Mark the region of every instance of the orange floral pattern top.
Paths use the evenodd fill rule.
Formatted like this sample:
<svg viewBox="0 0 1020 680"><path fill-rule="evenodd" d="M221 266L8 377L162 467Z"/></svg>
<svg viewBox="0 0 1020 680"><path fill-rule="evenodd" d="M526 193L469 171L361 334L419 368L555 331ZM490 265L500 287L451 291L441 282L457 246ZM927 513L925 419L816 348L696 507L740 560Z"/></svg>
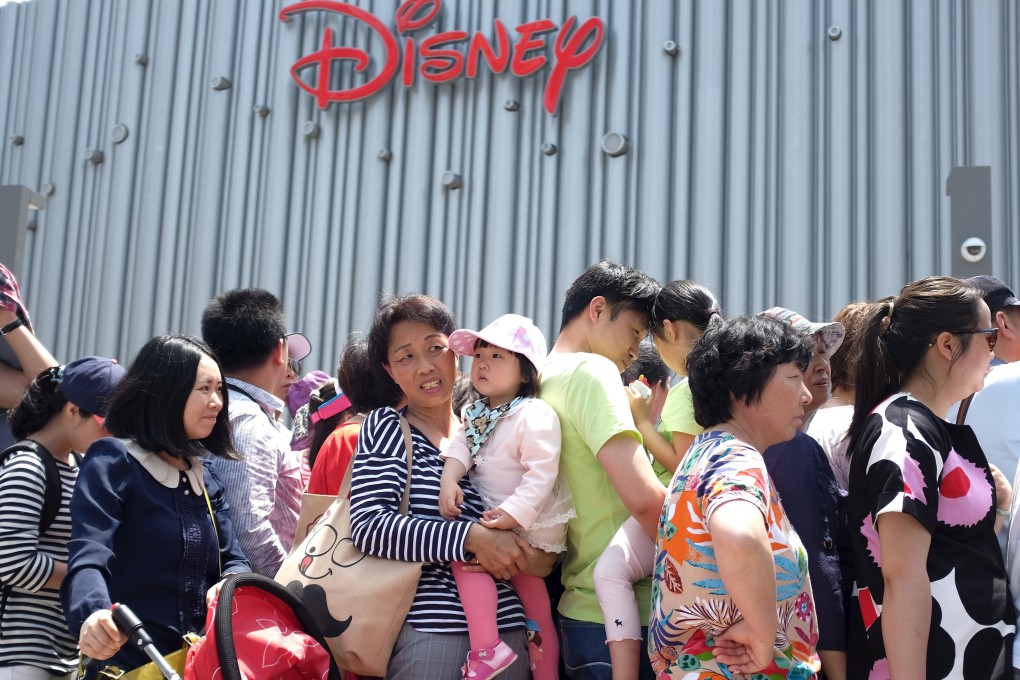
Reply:
<svg viewBox="0 0 1020 680"><path fill-rule="evenodd" d="M751 503L762 512L773 551L776 577L776 604L780 625L776 635L773 663L750 677L757 679L789 678L798 680L812 677L821 667L815 648L818 632L809 578L806 550L786 517L759 451L728 433L711 431L699 435L681 462L671 484L659 524L649 632L649 652L653 668L660 678L684 678L690 680L733 677L725 665L715 661L712 652L715 637L742 618L720 576L708 523L714 510L726 501L741 500Z"/></svg>

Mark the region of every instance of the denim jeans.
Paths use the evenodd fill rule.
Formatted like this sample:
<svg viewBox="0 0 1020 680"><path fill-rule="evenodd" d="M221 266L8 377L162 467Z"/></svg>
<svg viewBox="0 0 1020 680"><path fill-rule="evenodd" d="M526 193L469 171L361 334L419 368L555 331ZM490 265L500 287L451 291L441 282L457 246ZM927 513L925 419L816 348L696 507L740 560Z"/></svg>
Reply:
<svg viewBox="0 0 1020 680"><path fill-rule="evenodd" d="M612 669L609 651L607 644L604 624L570 619L560 615L558 622L561 644L561 654L568 680L612 680ZM639 679L644 680L654 680L655 676L651 668L647 654L640 654L641 663ZM641 636L647 640L647 627L643 627Z"/></svg>

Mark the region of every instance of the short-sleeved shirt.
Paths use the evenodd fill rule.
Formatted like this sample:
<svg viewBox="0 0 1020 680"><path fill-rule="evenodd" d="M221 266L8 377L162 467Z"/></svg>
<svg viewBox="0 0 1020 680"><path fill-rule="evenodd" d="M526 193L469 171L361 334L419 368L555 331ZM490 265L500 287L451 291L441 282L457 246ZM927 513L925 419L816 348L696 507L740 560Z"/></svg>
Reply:
<svg viewBox="0 0 1020 680"><path fill-rule="evenodd" d="M926 563L932 598L926 665L927 678L1011 678L1009 651L1012 645L1015 617L1008 591L1002 557L994 532L995 491L987 463L970 428L947 424L908 394L895 394L879 404L865 422L851 459L848 516L856 579L849 626L848 673L850 678L865 678L888 672L882 629L882 606L884 598L881 545L877 528L879 516L894 511L915 518L932 537Z"/></svg>
<svg viewBox="0 0 1020 680"><path fill-rule="evenodd" d="M731 678L731 673L713 659L714 638L742 618L721 578L709 526L713 512L723 503L740 500L751 504L762 513L773 552L776 580L776 608L780 623L773 663L753 677L809 678L821 668L815 649L818 631L808 572L807 554L783 510L759 451L728 433L713 430L699 435L677 468L659 523L648 644L652 666L660 678Z"/></svg>
<svg viewBox="0 0 1020 680"><path fill-rule="evenodd" d="M307 491L311 494L334 495L338 494L348 467L354 456L356 449L362 424L361 421L348 421L337 428L329 435L318 452L309 482Z"/></svg>
<svg viewBox="0 0 1020 680"><path fill-rule="evenodd" d="M669 391L663 406L657 430L664 438L672 444L674 431L692 435L700 434L705 430L696 421L694 415L693 399L688 378L684 378ZM663 484L668 487L674 473L657 461L653 461L653 469L656 475Z"/></svg>
<svg viewBox="0 0 1020 680"><path fill-rule="evenodd" d="M621 498L596 457L601 448L613 437L624 433L641 442L617 368L608 358L588 353L551 354L542 370L540 397L554 409L560 421L562 440L560 459L560 477L568 484L573 495L577 515L568 524L566 551L562 569L562 579L565 590L558 608L563 616L576 620L603 623L603 614L595 594L593 572L596 563L617 530L630 515ZM646 578L634 585L643 618L647 620L650 583Z"/></svg>

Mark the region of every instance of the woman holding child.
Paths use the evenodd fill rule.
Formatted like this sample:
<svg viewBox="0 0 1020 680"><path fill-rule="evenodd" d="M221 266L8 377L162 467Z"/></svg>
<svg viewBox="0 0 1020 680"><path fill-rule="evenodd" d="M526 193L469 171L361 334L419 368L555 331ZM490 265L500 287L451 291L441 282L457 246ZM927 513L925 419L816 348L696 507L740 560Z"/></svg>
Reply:
<svg viewBox="0 0 1020 680"><path fill-rule="evenodd" d="M444 461L440 454L451 444L460 424L451 407L456 374L456 356L448 341L455 328L453 315L440 301L422 294L384 300L374 314L368 338L369 354L389 403L397 403L402 393L406 400L404 409L381 408L371 412L363 424L354 463L351 488L351 520L353 539L358 548L379 557L425 562L415 598L395 646L387 673L388 678L456 677L471 648L465 616L450 562L468 562L464 568L490 572L497 582L497 626L501 639L519 657L526 658L525 614L508 581L524 569L543 576L542 570L528 565L542 555L512 531L489 528L479 522L485 509L481 498L465 477L458 482L463 493L462 518L476 521L445 521L440 514L439 497ZM413 449L408 516L398 512L407 474L401 419L409 423ZM503 677L521 679L529 677L527 663L511 664Z"/></svg>

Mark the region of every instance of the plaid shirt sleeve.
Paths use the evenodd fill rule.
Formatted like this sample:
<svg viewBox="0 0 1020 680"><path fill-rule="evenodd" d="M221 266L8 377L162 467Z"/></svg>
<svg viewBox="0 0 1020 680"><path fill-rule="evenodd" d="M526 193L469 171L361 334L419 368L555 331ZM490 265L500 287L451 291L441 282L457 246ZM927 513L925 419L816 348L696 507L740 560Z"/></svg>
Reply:
<svg viewBox="0 0 1020 680"><path fill-rule="evenodd" d="M32 329L27 309L22 299L20 289L17 281L7 267L0 263L0 307L15 312L19 317L23 319L30 330Z"/></svg>

